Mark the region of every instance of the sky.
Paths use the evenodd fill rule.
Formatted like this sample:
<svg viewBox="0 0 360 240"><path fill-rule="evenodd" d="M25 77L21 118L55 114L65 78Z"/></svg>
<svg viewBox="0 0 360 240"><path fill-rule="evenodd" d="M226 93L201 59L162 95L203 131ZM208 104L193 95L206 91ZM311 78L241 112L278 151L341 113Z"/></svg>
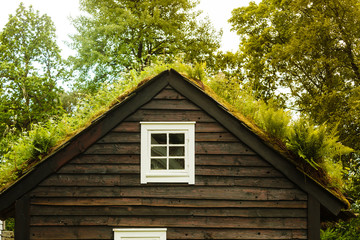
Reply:
<svg viewBox="0 0 360 240"><path fill-rule="evenodd" d="M80 14L79 7L79 0L0 0L0 29L3 29L9 18L9 14L15 14L16 10L22 1L27 8L31 4L35 10L39 10L40 14L46 14L50 16L56 27L57 38L57 42L62 52L63 57L67 57L74 53L67 45L66 42L70 42L68 35L75 33L75 29L71 24L69 17L75 17ZM236 51L239 44L239 37L234 32L230 32L231 26L227 21L231 16L231 11L235 8L248 5L251 0L201 0L198 8L202 10L210 19L214 27L218 30L222 29L223 33L221 46L221 50L226 51Z"/></svg>

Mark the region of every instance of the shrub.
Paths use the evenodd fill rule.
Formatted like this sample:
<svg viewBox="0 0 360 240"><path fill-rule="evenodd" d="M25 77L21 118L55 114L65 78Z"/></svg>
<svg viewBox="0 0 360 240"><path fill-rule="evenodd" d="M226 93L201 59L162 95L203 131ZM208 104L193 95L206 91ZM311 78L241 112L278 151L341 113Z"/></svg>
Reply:
<svg viewBox="0 0 360 240"><path fill-rule="evenodd" d="M333 226L329 227L325 230L321 230L321 239L324 240L358 240L360 235L360 218L359 217L352 219L349 221L341 221L337 223L334 223Z"/></svg>

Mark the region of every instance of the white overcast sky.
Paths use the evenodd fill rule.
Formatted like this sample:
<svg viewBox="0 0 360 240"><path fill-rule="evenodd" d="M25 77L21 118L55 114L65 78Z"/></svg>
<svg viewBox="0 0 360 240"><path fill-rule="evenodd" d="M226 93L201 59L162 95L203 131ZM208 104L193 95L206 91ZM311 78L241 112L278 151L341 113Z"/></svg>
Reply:
<svg viewBox="0 0 360 240"><path fill-rule="evenodd" d="M69 41L68 34L73 34L75 30L70 23L69 16L73 17L79 15L80 13L78 8L79 2L78 0L0 0L0 29L2 29L8 20L9 14L14 14L20 3L22 1L27 8L31 4L35 10L39 10L41 14L46 14L50 16L56 27L57 38L58 44L62 50L62 54L65 58L73 53L71 51L64 42ZM239 43L239 37L234 32L230 32L231 25L227 21L231 16L232 9L242 6L246 6L251 0L201 0L199 7L210 19L216 29L223 29L222 47L220 48L224 51L236 51Z"/></svg>

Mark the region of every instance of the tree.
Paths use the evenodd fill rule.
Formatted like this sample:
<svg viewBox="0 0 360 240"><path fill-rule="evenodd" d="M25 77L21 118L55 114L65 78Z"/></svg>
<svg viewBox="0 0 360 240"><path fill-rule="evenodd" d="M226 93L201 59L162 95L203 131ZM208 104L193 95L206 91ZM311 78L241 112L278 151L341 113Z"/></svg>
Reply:
<svg viewBox="0 0 360 240"><path fill-rule="evenodd" d="M360 149L359 141L360 121L358 117L360 113L359 98L360 76L359 72L360 42L360 0L327 0L323 1L303 0L264 0L258 4L251 3L246 7L238 8L233 11L231 21L233 28L241 37L240 51L243 57L243 65L246 78L250 80L253 88L262 98L267 99L271 98L284 88L289 90L291 99L295 100L293 107L303 114L307 114L319 124L326 122L338 127L341 134L341 139L348 145L356 149Z"/></svg>
<svg viewBox="0 0 360 240"><path fill-rule="evenodd" d="M241 38L239 53L241 55L244 77L257 96L265 100L272 99L276 96L288 100L287 106L297 111L302 115L309 116L316 124L320 125L324 123L338 129L342 143L354 149L355 152L341 159L345 174L347 194L354 200L353 209L360 209L360 173L358 169L360 162L360 60L360 0L326 0L322 1L308 0L262 0L259 4L251 3L246 7L234 9L230 21L233 27ZM289 94L280 93L287 89Z"/></svg>
<svg viewBox="0 0 360 240"><path fill-rule="evenodd" d="M0 34L0 134L5 134L6 129L13 128L20 130L25 130L29 129L30 125L48 118L60 112L61 108L58 99L59 89L56 83L62 75L62 63L60 55L60 51L55 41L55 28L53 23L48 15L41 15L30 6L28 10L21 3L15 15L10 15L9 20Z"/></svg>
<svg viewBox="0 0 360 240"><path fill-rule="evenodd" d="M198 21L200 12L193 10L199 1L185 0L176 1L160 0L151 1L147 0L123 0L119 1L107 0L101 1L91 0L80 1L81 8L86 14L73 20L78 33L72 36L72 46L77 52L76 56L71 58L78 82L87 84L87 88L96 89L101 82L114 80L119 78L121 72L132 69L141 70L155 60L170 61L178 54L183 54L186 62L206 61L210 65L213 60L213 53L218 49L220 34L215 32L208 20Z"/></svg>

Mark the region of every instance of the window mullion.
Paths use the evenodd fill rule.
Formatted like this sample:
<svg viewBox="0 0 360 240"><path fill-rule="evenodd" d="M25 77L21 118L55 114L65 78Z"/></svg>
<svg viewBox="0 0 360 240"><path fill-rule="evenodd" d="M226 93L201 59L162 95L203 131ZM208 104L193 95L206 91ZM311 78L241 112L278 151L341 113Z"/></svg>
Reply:
<svg viewBox="0 0 360 240"><path fill-rule="evenodd" d="M167 170L169 170L169 132L167 132L167 154L166 159L167 157Z"/></svg>

